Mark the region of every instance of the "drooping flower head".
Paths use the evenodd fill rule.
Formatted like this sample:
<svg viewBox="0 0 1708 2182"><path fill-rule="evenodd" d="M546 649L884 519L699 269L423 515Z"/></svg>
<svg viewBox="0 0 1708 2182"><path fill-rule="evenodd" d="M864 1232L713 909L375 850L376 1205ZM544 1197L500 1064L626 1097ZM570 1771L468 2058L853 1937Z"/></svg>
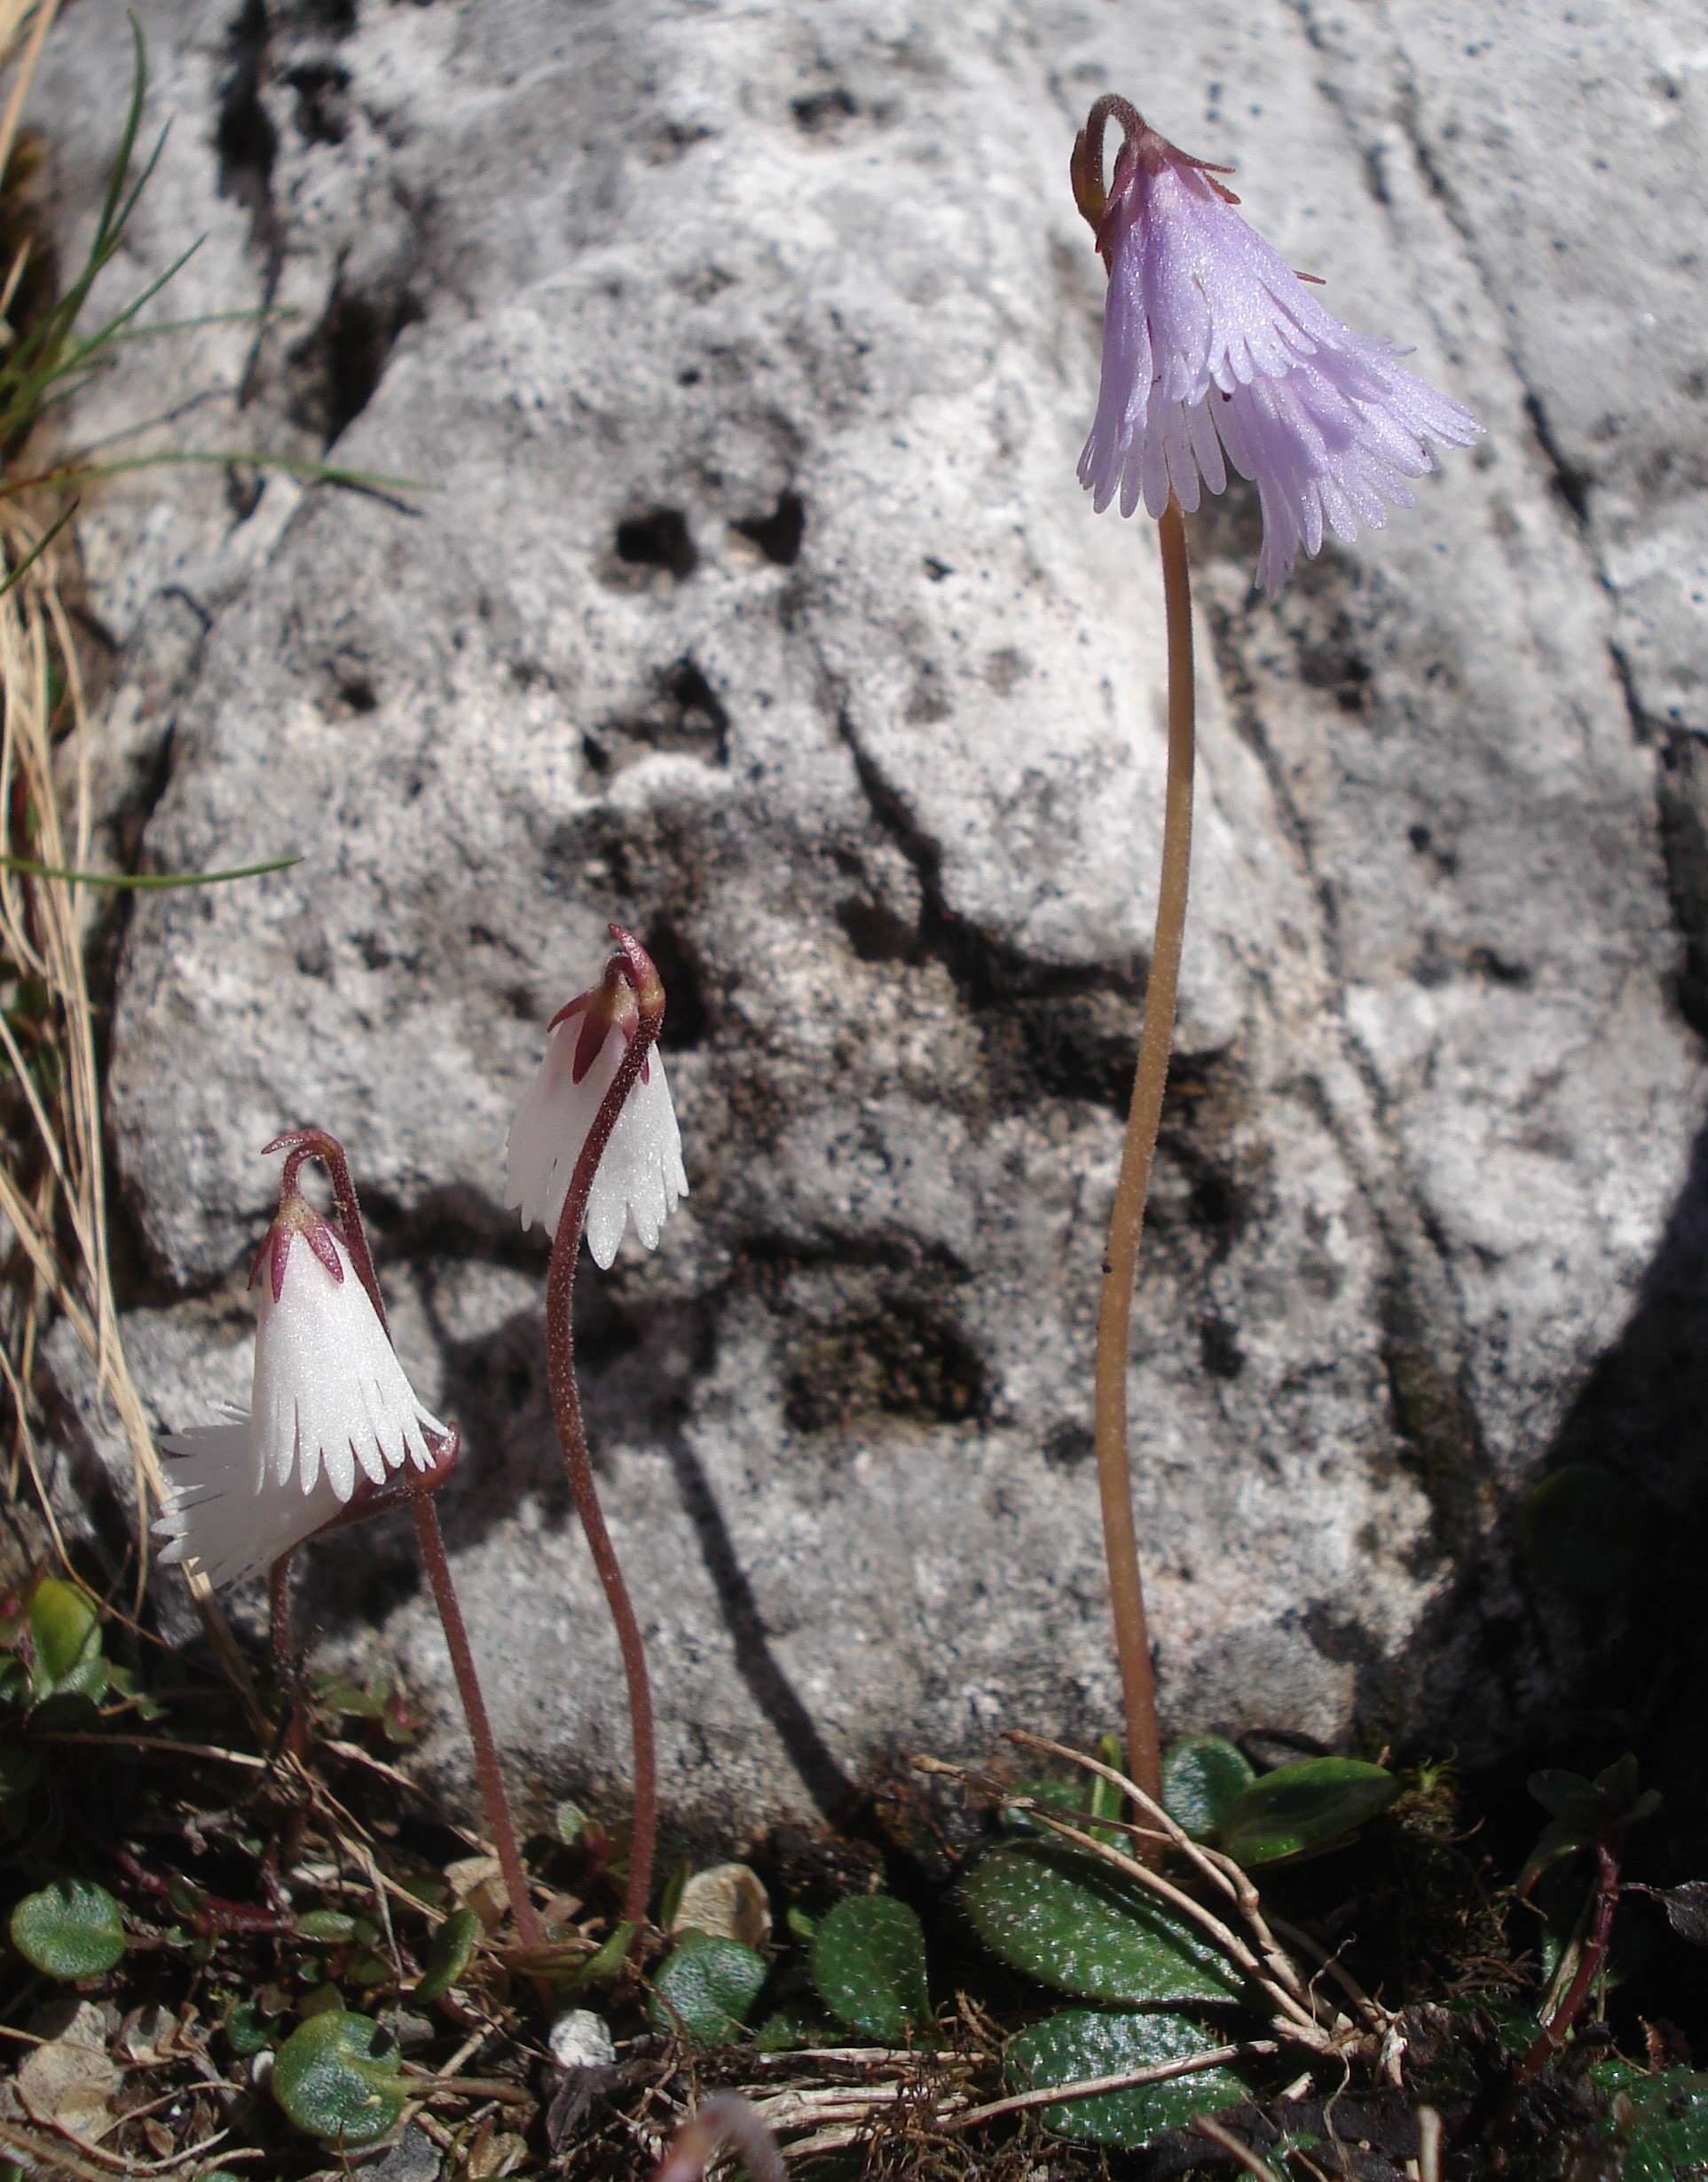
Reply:
<svg viewBox="0 0 1708 2182"><path fill-rule="evenodd" d="M578 1162L591 1140L597 1162L587 1201L585 1230L590 1252L602 1271L610 1266L629 1217L644 1248L654 1249L672 1204L688 1193L680 1132L656 1039L664 1008L664 990L652 960L629 933L612 924L617 948L597 986L574 998L551 1020L547 1052L515 1115L508 1136L506 1204L519 1209L523 1227L538 1222L555 1234ZM641 1051L639 1070L600 1150L596 1133L607 1098L637 1040Z"/></svg>
<svg viewBox="0 0 1708 2182"><path fill-rule="evenodd" d="M1216 177L1230 170L1189 156L1152 130L1125 99L1099 98L1076 142L1070 169L1077 204L1095 231L1109 274L1098 407L1077 472L1100 512L1118 493L1123 516L1143 500L1152 516L1161 516L1171 493L1187 513L1199 507L1200 480L1218 494L1226 485L1225 461L1258 487L1264 532L1256 579L1271 595L1279 590L1301 546L1314 556L1327 528L1350 544L1358 526L1385 527L1387 505L1413 505L1406 481L1436 467L1430 445L1467 445L1482 431L1468 410L1401 367L1389 343L1355 334L1322 307L1293 270L1234 209L1240 201ZM1103 143L1111 119L1124 137L1106 193L1103 183Z"/></svg>
<svg viewBox="0 0 1708 2182"><path fill-rule="evenodd" d="M192 1429L161 1443L171 1457L170 1502L155 1529L169 1540L160 1558L204 1573L218 1587L259 1572L324 1529L376 1513L413 1491L436 1489L455 1463L459 1436L429 1413L413 1394L357 1270L347 1238L303 1198L296 1179L301 1164L325 1139L308 1132L291 1138L278 1211L256 1256L249 1283L260 1290L251 1409L218 1426Z"/></svg>

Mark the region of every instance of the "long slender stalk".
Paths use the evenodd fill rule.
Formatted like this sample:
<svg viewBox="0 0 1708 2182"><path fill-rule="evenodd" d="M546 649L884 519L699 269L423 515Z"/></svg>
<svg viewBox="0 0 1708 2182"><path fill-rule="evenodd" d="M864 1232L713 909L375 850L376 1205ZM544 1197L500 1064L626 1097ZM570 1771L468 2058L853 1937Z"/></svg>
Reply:
<svg viewBox="0 0 1708 2182"><path fill-rule="evenodd" d="M663 992L650 963L634 941L622 935L634 967L645 966L637 989L640 1020L579 1155L554 1239L547 1283L547 1339L551 1394L571 1490L608 1603L622 1655L630 1711L633 1748L634 1800L629 1875L625 1913L638 1939L645 1926L657 1835L657 1800L655 1718L642 1638L619 1562L603 1517L590 1461L575 1373L572 1322L573 1282L592 1180L623 1105L638 1078L663 1018Z"/></svg>
<svg viewBox="0 0 1708 2182"><path fill-rule="evenodd" d="M488 1820L508 1894L518 1941L524 1949L543 1947L546 1937L528 1892L528 1882L503 1787L499 1755L451 1572L434 1500L423 1493L412 1501L417 1535L440 1617L468 1728Z"/></svg>
<svg viewBox="0 0 1708 2182"><path fill-rule="evenodd" d="M420 1490L409 1491L415 1479L408 1474L398 1480L412 1505L418 1539L444 1631L474 1751L484 1805L508 1894L518 1939L526 1949L543 1946L546 1939L533 1904L503 1784L499 1754L455 1588L432 1493L448 1470L455 1451L452 1445L445 1465L421 1481ZM325 1131L311 1129L279 1138L270 1149L289 1147L285 1175L287 1186L303 1160L318 1157L329 1174L338 1220L352 1265L389 1339L389 1320L367 1240L353 1178L342 1145ZM287 1565L281 1562L272 1573L276 1579ZM284 1609L288 1626L288 1595Z"/></svg>
<svg viewBox="0 0 1708 2182"><path fill-rule="evenodd" d="M1126 1715L1129 1773L1153 1800L1161 1796L1161 1753L1153 1671L1132 1507L1127 1420L1129 1321L1137 1259L1171 1052L1189 878L1194 746L1194 692L1189 577L1184 517L1172 497L1159 524L1163 563L1169 667L1169 753L1160 891L1134 1087L1109 1233L1098 1324L1095 1376L1095 1444L1112 1611Z"/></svg>

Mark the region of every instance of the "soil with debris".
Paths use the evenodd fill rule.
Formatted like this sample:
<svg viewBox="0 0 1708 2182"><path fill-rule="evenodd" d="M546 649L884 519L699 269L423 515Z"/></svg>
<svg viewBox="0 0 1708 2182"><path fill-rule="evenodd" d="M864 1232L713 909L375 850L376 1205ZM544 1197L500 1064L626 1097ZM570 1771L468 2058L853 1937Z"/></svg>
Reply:
<svg viewBox="0 0 1708 2182"><path fill-rule="evenodd" d="M1584 1860L1565 1860L1522 1902L1513 1883L1545 1820L1515 1773L1462 1781L1444 1765L1413 1765L1397 1801L1349 1841L1260 1872L1263 1913L1292 1945L1349 1973L1403 2042L1398 2066L1376 2067L1370 2044L1340 2060L1271 2044L1213 2143L1192 2125L1161 2129L1143 2149L1071 2142L1015 2101L1004 2051L1057 2000L980 1943L956 1886L1002 1830L993 1788L1027 1770L1012 1749L995 1754L992 1776L897 1769L875 1785L861 1832L785 1824L729 1848L752 1876L694 1876L661 1856L660 1918L681 1925L681 1903L739 1934L764 1964L764 1990L716 2044L660 1998L677 1941L659 1931L622 1959L623 1828L567 1808L526 1848L548 1947L527 1957L514 1944L496 1859L409 1776L416 1719L395 1674L359 1690L311 1678L280 1692L258 1666L248 1697L110 1608L71 1668L43 1656L42 1569L16 1559L28 1524L12 1510L0 1760L12 1946L0 1977L0 2037L12 2050L0 2099L0 2139L21 2170L80 2176L365 2174L380 2182L553 2174L645 2176L700 2099L734 2088L759 2105L800 2175L1001 2178L1249 2170L1386 2182L1419 2172L1421 2109L1440 2116L1438 2175L1632 2178L1696 2172L1708 2158L1691 2063L1708 2038L1704 1893L1643 1863L1635 1824L1607 1977L1555 2060L1521 2083L1543 1989L1585 1901ZM885 1894L917 1915L929 1959L931 2014L898 2043L830 2030L812 1984L812 1934L838 1903ZM293 2035L329 2013L360 2031L385 2127L316 2135L290 2117L326 2087L289 2090ZM98 1896L122 1918L115 1959L101 1974L55 1978L33 1964L28 1904ZM1608 1745L1605 1721L1551 1754L1579 1759ZM1208 2012L1245 2037L1263 2036L1249 2008ZM803 2027L794 2051L772 2030L794 2008ZM1667 2086L1666 2117L1643 2105L1644 2084ZM1260 1762L1299 1753L1249 1745Z"/></svg>

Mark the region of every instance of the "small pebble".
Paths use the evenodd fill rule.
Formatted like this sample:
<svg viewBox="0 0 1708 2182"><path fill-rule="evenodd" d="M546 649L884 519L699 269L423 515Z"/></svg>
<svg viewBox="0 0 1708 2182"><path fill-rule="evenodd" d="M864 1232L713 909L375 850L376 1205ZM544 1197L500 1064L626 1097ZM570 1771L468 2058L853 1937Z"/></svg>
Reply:
<svg viewBox="0 0 1708 2182"><path fill-rule="evenodd" d="M567 2011L555 2018L549 2032L549 2049L561 2068L568 2068L608 2066L616 2060L616 2049L606 2023L596 2013L583 2009Z"/></svg>

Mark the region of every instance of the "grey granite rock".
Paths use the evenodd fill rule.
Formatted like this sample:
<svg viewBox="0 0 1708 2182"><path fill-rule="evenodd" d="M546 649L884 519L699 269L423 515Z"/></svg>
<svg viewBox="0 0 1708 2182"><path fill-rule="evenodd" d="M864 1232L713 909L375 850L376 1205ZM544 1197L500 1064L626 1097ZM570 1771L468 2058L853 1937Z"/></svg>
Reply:
<svg viewBox="0 0 1708 2182"><path fill-rule="evenodd" d="M183 869L302 851L302 865L254 885L138 902L116 978L110 1081L114 1162L136 1241L126 1335L162 1425L193 1422L246 1374L240 1277L275 1186L260 1145L308 1118L343 1137L369 1198L406 1363L468 1443L446 1520L502 1738L531 1792L614 1792L626 1769L614 1650L563 1490L543 1390L543 1252L499 1208L503 1131L554 1009L594 974L612 915L657 949L693 1194L653 1258L582 1278L580 1334L602 1489L648 1629L676 1810L728 1825L789 1806L834 1808L896 1747L980 1751L1004 1722L1086 1733L1114 1713L1090 1444L1090 1324L1153 909L1163 752L1160 579L1149 526L1094 518L1073 473L1095 391L1101 274L1065 187L1071 134L1098 90L1125 88L1187 148L1237 162L1248 209L1357 325L1400 337L1490 428L1388 532L1303 568L1275 606L1252 595L1255 507L1240 490L1196 523L1203 677L1199 849L1177 1064L1134 1326L1137 1501L1169 1721L1492 1745L1569 1671L1578 1639L1514 1560L1513 1509L1694 1264L1708 855L1702 813L1702 267L1680 261L1704 166L1701 42L1682 5L1626 11L1348 4L161 4L149 6L153 122L176 121L122 274L133 284L202 232L174 315L272 303L294 314L140 349L76 414L87 437L179 407L145 443L316 453L430 488L358 495L216 467L115 481L83 524L91 611L117 654L99 760L114 842ZM312 1601L328 1654L388 1650L439 1710L426 1761L462 1776L444 1654L402 1536L374 1532L319 1551ZM69 12L37 101L69 233L98 185L89 87L115 123L125 51L110 14ZM52 1346L71 1441L110 1448L69 1344Z"/></svg>

